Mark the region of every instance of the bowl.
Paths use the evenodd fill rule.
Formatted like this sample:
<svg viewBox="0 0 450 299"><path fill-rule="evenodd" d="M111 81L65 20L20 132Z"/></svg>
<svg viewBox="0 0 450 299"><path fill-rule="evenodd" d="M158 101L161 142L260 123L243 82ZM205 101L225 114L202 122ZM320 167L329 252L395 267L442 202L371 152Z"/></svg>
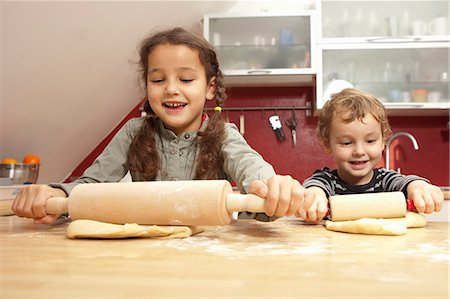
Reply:
<svg viewBox="0 0 450 299"><path fill-rule="evenodd" d="M39 164L31 164L17 163L15 164L0 164L0 178L8 178L11 180L11 184L34 184L37 182L39 170Z"/></svg>

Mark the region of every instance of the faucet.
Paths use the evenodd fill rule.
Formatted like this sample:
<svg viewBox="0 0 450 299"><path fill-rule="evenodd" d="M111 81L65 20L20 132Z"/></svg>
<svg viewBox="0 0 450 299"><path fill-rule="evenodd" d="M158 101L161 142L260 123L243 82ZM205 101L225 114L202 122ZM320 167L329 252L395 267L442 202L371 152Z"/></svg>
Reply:
<svg viewBox="0 0 450 299"><path fill-rule="evenodd" d="M394 134L387 140L386 147L385 163L385 167L388 171L389 170L390 158L390 145L393 140L399 136L405 136L409 138L412 142L413 146L415 150L418 150L419 148L417 141L413 135L407 132L398 132Z"/></svg>

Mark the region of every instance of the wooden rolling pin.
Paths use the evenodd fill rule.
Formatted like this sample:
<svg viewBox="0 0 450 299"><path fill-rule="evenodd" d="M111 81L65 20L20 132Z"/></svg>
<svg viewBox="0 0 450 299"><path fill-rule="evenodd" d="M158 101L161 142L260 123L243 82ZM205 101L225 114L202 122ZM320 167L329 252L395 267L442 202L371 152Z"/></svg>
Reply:
<svg viewBox="0 0 450 299"><path fill-rule="evenodd" d="M193 181L163 181L141 182L106 183L79 184L73 189L68 198L56 197L48 199L46 206L47 214L57 214L67 211L72 219L86 219L119 224L131 223L159 225L186 225L190 226L203 225L222 225L229 224L231 220L231 213L243 211L254 212L264 212L264 199L252 194L234 194L231 185L227 180L197 180Z"/></svg>
<svg viewBox="0 0 450 299"><path fill-rule="evenodd" d="M252 194L234 194L229 182L225 180L198 180L194 181L168 181L81 184L75 187L68 198L56 197L48 199L46 206L47 214L69 213L72 219L85 219L122 224L129 223L163 225L225 225L231 223L231 212L264 212L264 199ZM406 201L402 192L390 192L386 193L367 193L363 194L331 196L329 200L331 221L351 220L363 218L389 218L404 217L407 210L413 210L414 206L407 207Z"/></svg>
<svg viewBox="0 0 450 299"><path fill-rule="evenodd" d="M370 193L329 196L329 212L332 221L356 220L362 218L400 218L405 216L407 211L411 211L415 210L414 203L410 200L406 200L404 194L401 192L382 192L378 193Z"/></svg>

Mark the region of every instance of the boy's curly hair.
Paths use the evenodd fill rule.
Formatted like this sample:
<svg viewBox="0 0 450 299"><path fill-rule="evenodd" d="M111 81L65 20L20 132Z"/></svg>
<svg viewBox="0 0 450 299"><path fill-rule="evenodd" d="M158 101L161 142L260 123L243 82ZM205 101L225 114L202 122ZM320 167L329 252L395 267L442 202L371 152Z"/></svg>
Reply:
<svg viewBox="0 0 450 299"><path fill-rule="evenodd" d="M329 142L331 123L334 117L340 117L343 122L351 122L355 120L362 120L366 115L371 114L380 123L384 143L393 134L389 124L386 110L382 103L374 96L370 94L354 88L347 88L338 93L334 94L329 101L327 101L320 112L318 120L317 133L319 139L325 147L329 147Z"/></svg>

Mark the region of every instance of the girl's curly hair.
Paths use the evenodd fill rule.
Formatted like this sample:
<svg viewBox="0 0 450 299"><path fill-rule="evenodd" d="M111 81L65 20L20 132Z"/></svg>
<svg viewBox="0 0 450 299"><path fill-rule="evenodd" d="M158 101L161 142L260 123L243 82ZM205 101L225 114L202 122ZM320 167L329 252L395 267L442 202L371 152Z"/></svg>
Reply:
<svg viewBox="0 0 450 299"><path fill-rule="evenodd" d="M142 41L139 52L140 56L141 74L141 78L147 87L148 56L158 45L165 44L186 46L198 53L201 62L205 69L207 82L214 80L216 106L222 107L226 98L225 87L223 81L223 75L220 69L215 50L212 45L202 37L181 28L173 28L173 29L157 32ZM155 133L157 129L157 120L158 118L152 110L148 101L146 101L143 108L147 116L142 126L133 139L130 146L128 157L130 171L141 173L145 180L154 180L160 168L160 159L155 142ZM198 132L198 139L199 153L195 179L213 179L219 177L219 171L223 164L223 159L221 153L221 146L225 138L225 124L220 114L220 111L215 111L210 120L206 129L202 132Z"/></svg>

